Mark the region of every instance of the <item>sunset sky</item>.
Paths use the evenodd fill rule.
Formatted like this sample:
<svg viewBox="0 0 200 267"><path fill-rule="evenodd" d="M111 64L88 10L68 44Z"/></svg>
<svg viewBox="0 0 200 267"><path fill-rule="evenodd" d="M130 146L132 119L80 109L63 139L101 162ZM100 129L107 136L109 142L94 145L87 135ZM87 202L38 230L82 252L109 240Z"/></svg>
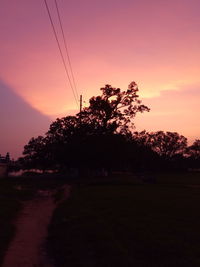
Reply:
<svg viewBox="0 0 200 267"><path fill-rule="evenodd" d="M188 138L190 142L200 137L200 126L199 122L200 104L200 4L200 0L83 0L57 0L59 6L78 90L78 94L83 94L83 99L87 102L90 97L100 93L99 89L107 83L125 90L131 81L135 81L139 87L139 92L144 104L148 105L151 109L150 113L138 115L135 121L137 130L155 131L160 130L176 131ZM0 27L0 109L1 115L0 138L0 153L5 154L8 150L15 159L21 154L23 147L31 137L43 134L48 130L48 126L55 118L75 113L77 108L71 89L67 80L65 72L43 0L1 0L0 16L1 20ZM62 41L55 7L54 0L47 0L49 6L61 41Z"/></svg>

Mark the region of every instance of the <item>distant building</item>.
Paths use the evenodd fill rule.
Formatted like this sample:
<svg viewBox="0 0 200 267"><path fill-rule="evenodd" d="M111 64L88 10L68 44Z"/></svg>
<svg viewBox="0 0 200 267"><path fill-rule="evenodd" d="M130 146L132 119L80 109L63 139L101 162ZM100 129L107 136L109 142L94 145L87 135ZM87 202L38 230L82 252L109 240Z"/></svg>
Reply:
<svg viewBox="0 0 200 267"><path fill-rule="evenodd" d="M10 162L10 157L8 152L5 157L4 157L0 155L0 178L6 177L8 173L8 166Z"/></svg>

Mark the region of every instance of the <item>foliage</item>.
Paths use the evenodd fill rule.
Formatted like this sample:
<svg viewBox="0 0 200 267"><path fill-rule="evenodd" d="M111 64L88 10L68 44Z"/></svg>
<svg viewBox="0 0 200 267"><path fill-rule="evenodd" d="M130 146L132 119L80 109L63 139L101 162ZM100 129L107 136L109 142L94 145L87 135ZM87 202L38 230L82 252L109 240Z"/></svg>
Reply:
<svg viewBox="0 0 200 267"><path fill-rule="evenodd" d="M176 132L164 131L149 132L145 131L139 132L133 132L134 126L134 118L138 112L149 111L149 108L141 103L138 94L138 87L134 81L129 85L127 90L123 91L119 88L114 88L108 85L101 89L102 93L100 96L92 97L89 102L89 106L85 108L74 116L68 116L56 119L50 126L48 131L45 136L39 136L36 138L32 138L24 148L24 157L19 160L24 169L30 169L34 168L43 170L52 169L62 171L72 168L78 168L80 171L84 169L97 169L105 168L108 170L135 170L171 168L176 169L186 169L188 166L198 168L200 163L200 140L196 140L192 146L187 147L187 138L181 135Z"/></svg>
<svg viewBox="0 0 200 267"><path fill-rule="evenodd" d="M144 105L142 105L137 94L138 90L138 86L135 82L131 82L126 91L122 91L120 88L114 88L107 84L104 88L101 88L102 94L101 96L93 97L90 100L90 104L88 108L84 108L83 112L79 113L82 122L87 124L92 125L93 129L98 130L102 133L113 133L119 131L123 133L128 131L135 126L132 120L138 112L150 111L148 107Z"/></svg>
<svg viewBox="0 0 200 267"><path fill-rule="evenodd" d="M49 150L48 147L47 142L47 138L46 138L42 136L38 136L37 138L31 138L27 145L24 146L24 150L23 153L24 157L19 159L19 161L24 168L27 169L35 169L33 168L42 169L46 169L48 164L50 164Z"/></svg>
<svg viewBox="0 0 200 267"><path fill-rule="evenodd" d="M139 143L142 144L149 146L154 151L164 158L169 159L174 157L178 155L184 155L185 152L187 147L187 140L184 136L180 135L176 132L171 132L167 131L167 132L162 131L152 132L149 133L145 131L143 131L139 133L135 131L134 136L135 140L138 140Z"/></svg>
<svg viewBox="0 0 200 267"><path fill-rule="evenodd" d="M20 161L25 168L36 168L41 169L52 168L63 168L76 166L97 167L110 167L119 165L124 166L125 164L124 156L127 151L127 145L131 136L131 130L134 126L132 119L140 112L149 111L149 108L141 104L137 94L138 88L134 81L129 86L127 90L123 91L119 88L114 88L108 85L101 89L103 95L90 98L89 107L85 108L79 113L74 116L68 116L57 120L51 124L49 130L44 137L40 136L36 138L32 138L24 148L24 156Z"/></svg>
<svg viewBox="0 0 200 267"><path fill-rule="evenodd" d="M187 158L187 164L190 168L199 169L200 169L200 140L196 139L198 140L195 140L193 144L187 148L186 152Z"/></svg>
<svg viewBox="0 0 200 267"><path fill-rule="evenodd" d="M187 154L191 157L195 159L199 159L200 157L200 140L197 139L192 145L188 147L187 152Z"/></svg>

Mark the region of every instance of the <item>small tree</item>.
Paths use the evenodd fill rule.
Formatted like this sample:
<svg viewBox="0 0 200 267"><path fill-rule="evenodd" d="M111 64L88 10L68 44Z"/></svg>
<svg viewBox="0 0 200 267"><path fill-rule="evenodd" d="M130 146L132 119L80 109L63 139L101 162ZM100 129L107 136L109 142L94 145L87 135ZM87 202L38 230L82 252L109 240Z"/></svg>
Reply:
<svg viewBox="0 0 200 267"><path fill-rule="evenodd" d="M48 145L47 138L46 138L42 136L38 136L37 138L31 138L28 144L24 146L24 150L23 153L24 157L19 159L20 163L22 164L25 169L39 169L44 170L48 168L52 162L50 158L49 148Z"/></svg>
<svg viewBox="0 0 200 267"><path fill-rule="evenodd" d="M187 154L191 157L195 159L200 159L200 140L197 139L192 145L188 147L187 152Z"/></svg>
<svg viewBox="0 0 200 267"><path fill-rule="evenodd" d="M140 143L149 146L154 151L164 158L167 159L173 158L175 156L180 155L184 155L185 152L187 147L187 140L184 136L180 135L176 132L162 132L164 131L151 132L149 133L145 131L139 132L141 133L135 132L134 135L135 139Z"/></svg>
<svg viewBox="0 0 200 267"><path fill-rule="evenodd" d="M187 159L189 167L192 168L200 168L200 141L198 138L192 145L187 148L187 152L186 153L188 157Z"/></svg>

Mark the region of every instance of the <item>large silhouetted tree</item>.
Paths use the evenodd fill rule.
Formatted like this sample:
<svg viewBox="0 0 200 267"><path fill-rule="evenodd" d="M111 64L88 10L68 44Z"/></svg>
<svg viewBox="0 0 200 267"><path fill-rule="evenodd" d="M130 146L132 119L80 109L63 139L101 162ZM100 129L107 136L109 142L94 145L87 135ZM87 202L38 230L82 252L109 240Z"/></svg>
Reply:
<svg viewBox="0 0 200 267"><path fill-rule="evenodd" d="M133 119L139 111L140 112L149 111L149 108L141 103L141 100L139 100L138 91L138 87L136 83L132 81L129 85L127 90L123 91L119 88L114 88L108 84L103 88L101 88L102 96L92 97L89 102L90 103L89 107L85 108L81 114L79 112L78 116L81 116L81 121L88 125L92 125L93 129L101 133L113 133L117 131L123 133L131 130L134 126Z"/></svg>
<svg viewBox="0 0 200 267"><path fill-rule="evenodd" d="M32 138L24 149L24 160L31 165L30 163L36 164L39 169L40 161L43 165L48 166L48 164L56 166L66 166L89 165L93 166L98 165L106 166L120 163L126 152L125 147L126 140L131 137L131 131L134 126L134 118L138 112L149 111L149 108L144 105L142 105L138 95L138 88L135 82L133 82L129 85L127 90L123 91L119 88L114 88L108 85L101 89L102 93L100 96L92 97L89 102L89 106L83 109L81 113L79 113L74 116L69 116L58 119L50 125L49 130L44 137Z"/></svg>

